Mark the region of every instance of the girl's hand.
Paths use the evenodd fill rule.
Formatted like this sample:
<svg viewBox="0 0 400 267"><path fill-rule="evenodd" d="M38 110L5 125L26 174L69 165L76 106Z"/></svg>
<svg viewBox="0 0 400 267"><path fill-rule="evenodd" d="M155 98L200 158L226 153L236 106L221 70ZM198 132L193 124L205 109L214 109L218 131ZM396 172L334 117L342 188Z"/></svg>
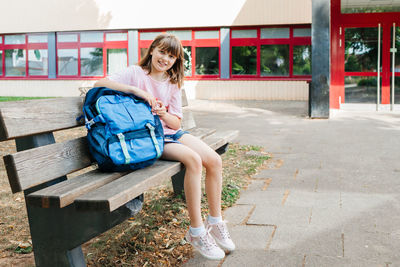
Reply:
<svg viewBox="0 0 400 267"><path fill-rule="evenodd" d="M156 108L157 102L157 101L155 97L149 93L144 91L142 91L138 96L143 99L154 109L155 106Z"/></svg>
<svg viewBox="0 0 400 267"><path fill-rule="evenodd" d="M167 113L166 108L162 101L157 100L154 109L153 107L153 112L161 118Z"/></svg>

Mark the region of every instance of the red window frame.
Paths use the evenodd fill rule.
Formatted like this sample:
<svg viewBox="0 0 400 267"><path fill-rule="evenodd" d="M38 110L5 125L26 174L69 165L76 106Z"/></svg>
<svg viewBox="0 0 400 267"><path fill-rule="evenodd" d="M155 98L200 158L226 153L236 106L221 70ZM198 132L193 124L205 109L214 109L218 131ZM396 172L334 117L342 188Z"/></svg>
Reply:
<svg viewBox="0 0 400 267"><path fill-rule="evenodd" d="M2 53L0 60L2 61L2 72L0 76L1 79L17 80L34 79L47 79L49 75L29 75L29 50L44 49L48 50L48 43L28 43L28 36L43 35L47 33L38 33L36 34L10 34L0 35L2 37L2 41L0 44L0 50ZM21 49L25 50L26 59L25 66L25 76L6 76L5 69L6 71L5 62L5 51L13 49ZM25 40L25 44L5 44L5 35L24 35Z"/></svg>
<svg viewBox="0 0 400 267"><path fill-rule="evenodd" d="M221 34L219 28L204 28L200 29L165 29L159 30L161 29L145 30L139 31L139 44L138 55L139 61L141 56L140 53L141 48L149 48L153 40L141 40L141 33L148 32L159 32L165 33L168 31L180 31L178 30L184 31L191 30L191 40L181 40L182 46L187 46L191 47L192 67L191 66L192 76L185 76L186 81L187 80L214 79L219 79L221 74L221 57L220 38ZM219 70L219 74L215 75L204 75L196 74L195 70L196 62L196 47L217 47L218 49ZM195 33L202 31L218 31L218 38L212 39L195 39Z"/></svg>
<svg viewBox="0 0 400 267"><path fill-rule="evenodd" d="M232 79L243 80L253 79L268 80L302 80L311 81L311 75L293 75L293 47L303 45L311 45L311 36L307 37L294 37L293 33L295 28L311 28L311 25L298 25L294 26L286 25L271 25L267 26L247 27L232 27L230 33L230 76ZM282 44L289 45L289 76L261 76L261 69L260 65L261 61L261 45L276 45ZM255 75L238 75L232 74L232 47L236 46L255 46L257 50L257 57L256 61L257 67L257 71ZM261 39L261 29L265 28L289 28L289 38L275 38ZM251 38L232 38L232 32L235 30L257 30L257 37Z"/></svg>
<svg viewBox="0 0 400 267"><path fill-rule="evenodd" d="M77 34L77 42L58 42L58 36L57 34L56 41L56 68L57 78L68 79L96 79L103 78L107 76L107 49L127 49L127 59L129 59L128 38L128 31L97 31L102 32L103 36L103 42L89 42L81 43L81 32L65 32L65 34ZM103 48L103 75L95 76L81 76L81 48ZM78 49L78 75L58 75L58 49ZM107 41L105 35L109 33L127 33L127 41ZM129 60L127 60L127 67L129 64ZM57 33L62 34L64 33Z"/></svg>

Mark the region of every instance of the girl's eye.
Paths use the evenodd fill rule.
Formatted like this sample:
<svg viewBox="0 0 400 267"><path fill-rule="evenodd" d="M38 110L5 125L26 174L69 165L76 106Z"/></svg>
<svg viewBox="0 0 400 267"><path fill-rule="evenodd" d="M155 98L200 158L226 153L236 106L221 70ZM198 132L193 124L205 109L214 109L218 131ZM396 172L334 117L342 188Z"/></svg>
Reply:
<svg viewBox="0 0 400 267"><path fill-rule="evenodd" d="M168 56L172 59L176 58L174 57L176 56L170 55Z"/></svg>
<svg viewBox="0 0 400 267"><path fill-rule="evenodd" d="M165 51L162 50L158 51L162 54L165 54Z"/></svg>

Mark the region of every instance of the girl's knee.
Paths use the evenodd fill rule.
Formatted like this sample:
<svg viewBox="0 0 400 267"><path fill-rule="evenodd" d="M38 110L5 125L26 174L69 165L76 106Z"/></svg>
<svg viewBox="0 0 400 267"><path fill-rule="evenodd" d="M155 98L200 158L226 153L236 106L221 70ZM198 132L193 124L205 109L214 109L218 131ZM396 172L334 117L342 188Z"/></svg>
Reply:
<svg viewBox="0 0 400 267"><path fill-rule="evenodd" d="M207 157L204 162L206 169L217 170L222 170L222 160L220 155L214 151L212 152L214 153L210 153Z"/></svg>
<svg viewBox="0 0 400 267"><path fill-rule="evenodd" d="M201 173L202 169L202 160L200 156L200 155L195 152L188 154L186 158L185 156L185 160L183 163L187 169L190 169L194 171L199 172Z"/></svg>

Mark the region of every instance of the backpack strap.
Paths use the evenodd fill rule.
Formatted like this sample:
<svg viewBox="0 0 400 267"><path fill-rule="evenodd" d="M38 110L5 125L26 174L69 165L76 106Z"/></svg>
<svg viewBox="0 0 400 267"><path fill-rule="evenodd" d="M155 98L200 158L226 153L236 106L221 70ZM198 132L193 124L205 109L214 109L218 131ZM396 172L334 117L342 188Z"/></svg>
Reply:
<svg viewBox="0 0 400 267"><path fill-rule="evenodd" d="M161 155L161 150L158 142L156 136L155 131L155 127L153 126L149 123L147 123L146 126L149 130L150 132L151 138L155 147L157 153L157 157L158 159Z"/></svg>
<svg viewBox="0 0 400 267"><path fill-rule="evenodd" d="M123 133L119 133L118 135L117 133L117 136L120 142L123 153L125 157L125 164L129 164L131 159L131 158L128 152L127 145L125 139L125 137Z"/></svg>

